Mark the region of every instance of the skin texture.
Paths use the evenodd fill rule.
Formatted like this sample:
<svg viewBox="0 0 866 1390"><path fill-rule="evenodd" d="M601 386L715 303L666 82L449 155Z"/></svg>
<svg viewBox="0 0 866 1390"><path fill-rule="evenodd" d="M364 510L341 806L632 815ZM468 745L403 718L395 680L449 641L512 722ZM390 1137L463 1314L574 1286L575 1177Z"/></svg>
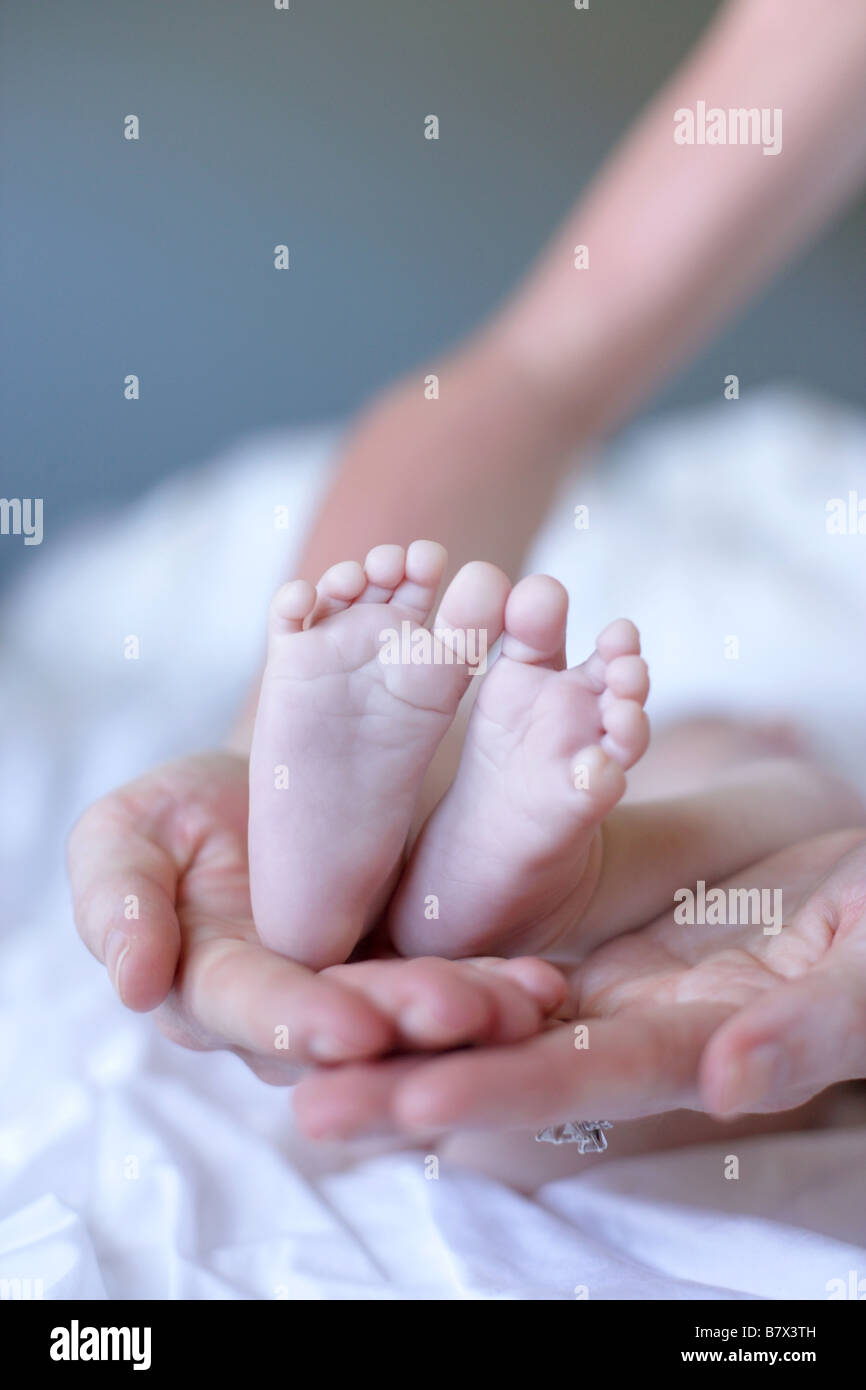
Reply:
<svg viewBox="0 0 866 1390"><path fill-rule="evenodd" d="M834 1082L866 1075L866 839L862 830L834 833L786 850L728 881L728 885L783 887L787 922L779 936L763 936L760 927L678 927L669 914L596 950L570 974L573 1015L588 1026L588 1049L574 1048L574 1022L553 1025L541 1035L514 1047L349 1067L307 1078L296 1095L296 1115L310 1136L333 1138L374 1133L417 1137L450 1130L535 1128L584 1114L623 1120L683 1108L724 1116L796 1108Z"/></svg>
<svg viewBox="0 0 866 1390"><path fill-rule="evenodd" d="M408 550L383 544L369 552L364 568L351 562L333 567L314 589L303 581L285 586L271 606L269 653L257 714L250 767L250 862L254 916L261 939L270 947L316 969L345 961L366 931L375 924L393 888L424 775L474 676L468 644L461 650L431 642L430 660L383 662L383 633L424 636L447 560L444 549L431 541L415 541ZM445 590L432 633L484 635L485 645L499 639L509 585L506 576L494 566L470 561Z"/></svg>
<svg viewBox="0 0 866 1390"><path fill-rule="evenodd" d="M650 685L636 627L625 619L613 622L599 635L594 652L582 665L565 670L564 640L568 600L564 588L547 575L525 577L510 593L505 609L505 633L499 658L481 683L451 785L421 831L394 895L387 917L389 936L404 956L434 949L451 958L485 950L496 940L504 955L527 950L545 954L569 922L578 920L595 883L600 824L626 791L625 771L646 751L650 732L643 706ZM436 891L439 917L430 922L421 911L427 893Z"/></svg>
<svg viewBox="0 0 866 1390"><path fill-rule="evenodd" d="M458 1020L435 1017L453 995L454 977L409 981L410 998L383 975L373 981L365 961L317 974L267 951L255 938L251 917L246 849L247 767L235 754L179 759L94 805L75 827L69 845L78 930L95 956L106 963L123 1002L135 1009L156 1009L162 1031L184 1047L231 1049L268 1082L293 1085L308 1064L377 1057L395 1048L424 1052L470 1040L480 1047L436 1059L403 1057L321 1071L307 1078L298 1094L298 1117L309 1133L324 1137L375 1131L413 1135L433 1129L538 1126L592 1110L615 1119L695 1106L721 1113L793 1107L831 1083L866 1073L866 838L863 831L837 832L783 852L732 881L784 887L787 926L772 939L753 931L742 941L706 928L678 929L666 918L601 945L571 974L569 1007L544 962L486 963L472 967L471 982L484 973L485 993L480 1008L473 997ZM554 1024L538 1035L544 1016L568 1014L590 1021L592 1043L585 1053L573 1049L573 1023ZM275 1054L273 1028L292 1021L292 1058ZM134 927L123 919L122 905L131 891L140 897L141 913ZM773 1074L762 1050L772 1041L788 1061ZM428 1020L404 1016L420 989ZM488 999L489 975L517 968L519 983L508 972ZM380 962L413 972L426 962ZM463 963L434 962L461 971Z"/></svg>
<svg viewBox="0 0 866 1390"><path fill-rule="evenodd" d="M246 761L230 752L183 759L166 765L91 807L72 831L69 852L77 925L87 947L107 966L122 1002L135 1010L154 1010L161 1030L180 1045L200 1050L223 1048L234 1052L265 1080L292 1085L306 1067L401 1050L430 1049L529 1036L562 1001L566 990L561 975L548 963L530 960L465 962L384 959L359 962L317 974L266 949L257 938L251 914L247 849L248 773ZM139 919L127 922L122 909L130 893L139 898ZM279 1028L288 1028L289 1046L276 1045Z"/></svg>

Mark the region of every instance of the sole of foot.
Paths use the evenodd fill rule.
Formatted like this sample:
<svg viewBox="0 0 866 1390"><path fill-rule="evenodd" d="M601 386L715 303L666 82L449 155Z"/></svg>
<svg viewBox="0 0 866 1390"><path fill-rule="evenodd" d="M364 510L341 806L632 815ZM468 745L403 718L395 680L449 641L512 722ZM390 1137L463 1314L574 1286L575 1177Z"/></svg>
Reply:
<svg viewBox="0 0 866 1390"><path fill-rule="evenodd" d="M500 638L510 583L494 565L474 561L462 568L445 591L430 633L426 629L446 567L446 550L432 541L416 541L405 551L398 545L377 546L362 565L349 560L328 570L316 588L302 580L284 585L271 604L268 631L268 658L262 684L250 762L250 869L253 912L260 938L268 947L316 969L346 960L358 940L380 914L398 872L421 780L477 669L472 658Z"/></svg>
<svg viewBox="0 0 866 1390"><path fill-rule="evenodd" d="M598 636L596 649L584 664L565 670L564 642L568 600L563 586L548 576L531 576L517 585L507 600L502 654L481 685L454 782L421 831L389 911L389 931L396 946L405 956L428 951L453 958L492 949L503 955L550 952L564 933L575 927L592 894L600 865L602 821L625 793L625 773L645 752L650 734L644 707L650 684L637 630L627 619L613 622Z"/></svg>

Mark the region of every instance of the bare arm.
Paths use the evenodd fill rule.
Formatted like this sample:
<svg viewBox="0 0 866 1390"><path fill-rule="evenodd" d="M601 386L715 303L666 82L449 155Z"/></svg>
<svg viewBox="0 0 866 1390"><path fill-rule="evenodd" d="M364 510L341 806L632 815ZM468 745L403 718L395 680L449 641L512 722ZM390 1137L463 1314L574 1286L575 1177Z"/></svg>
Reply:
<svg viewBox="0 0 866 1390"><path fill-rule="evenodd" d="M635 407L831 217L859 185L866 169L866 4L861 0L836 0L831 9L819 13L811 0L731 0L695 51L639 119L502 310L456 353L418 369L379 398L357 423L346 445L333 487L307 540L299 572L314 582L332 562L362 555L374 544L432 537L447 545L452 571L471 558L488 558L516 577L529 543L547 512L570 450L605 433ZM770 156L754 145L675 144L675 111L700 101L723 108L781 109L782 150ZM425 376L439 376L439 399L425 398ZM574 268L577 245L588 247L589 269ZM247 710L239 738L244 743L251 714Z"/></svg>
<svg viewBox="0 0 866 1390"><path fill-rule="evenodd" d="M385 539L404 543L421 534L447 545L454 567L481 556L515 574L557 482L559 464L573 446L601 433L627 414L847 200L866 173L866 7L861 0L839 0L822 12L809 0L737 0L723 9L701 44L644 113L499 315L456 355L419 369L383 397L359 422L347 445L338 477L306 545L302 573L314 582L327 565ZM674 112L701 99L721 107L782 108L782 152L767 156L754 146L677 145L674 141ZM439 400L424 399L424 377L435 370L441 378ZM589 270L575 269L573 248L580 243L589 248Z"/></svg>
<svg viewBox="0 0 866 1390"><path fill-rule="evenodd" d="M866 7L857 0L843 0L819 16L810 0L731 0L687 62L662 89L565 222L501 317L499 332L516 361L551 393L576 431L600 432L629 411L817 232L859 186L866 172ZM675 143L675 113L700 101L708 108L779 110L779 151L766 156L758 145ZM573 271L573 249L578 243L589 246L591 270Z"/></svg>

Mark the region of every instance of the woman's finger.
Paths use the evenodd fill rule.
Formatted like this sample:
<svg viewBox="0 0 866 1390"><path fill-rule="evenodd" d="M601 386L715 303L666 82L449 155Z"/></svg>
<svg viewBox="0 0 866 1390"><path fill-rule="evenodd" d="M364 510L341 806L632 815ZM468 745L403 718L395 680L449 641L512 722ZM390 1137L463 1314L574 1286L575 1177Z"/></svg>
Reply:
<svg viewBox="0 0 866 1390"><path fill-rule="evenodd" d="M454 961L431 957L410 959L366 960L327 968L322 975L364 995L395 1025L397 1048L430 1051L482 1042L514 1042L537 1033L547 1013L561 1002L567 988L561 974L546 962L529 960L510 962L489 959L482 964L474 961Z"/></svg>
<svg viewBox="0 0 866 1390"><path fill-rule="evenodd" d="M212 937L197 943L180 963L174 992L166 1007L175 1017L167 1026L176 1036L184 1029L203 1046L224 1046L256 1055L266 1064L306 1066L316 1063L337 1063L378 1055L393 1046L395 1032L392 1022L363 994L270 951L257 942L238 938Z"/></svg>
<svg viewBox="0 0 866 1390"><path fill-rule="evenodd" d="M395 1070L389 1062L347 1068L345 1074L314 1074L304 1079L296 1096L296 1112L302 1128L315 1137L343 1137L371 1130L412 1135L456 1128L537 1128L575 1118L630 1118L698 1104L697 1068L708 1039L732 1012L729 1005L694 1003L661 1010L553 1026L546 1032L518 1045L476 1049L418 1062L410 1071ZM364 1116L366 1131L353 1128L354 1116Z"/></svg>
<svg viewBox="0 0 866 1390"><path fill-rule="evenodd" d="M394 1098L402 1081L421 1071L431 1063L423 1056L390 1057L375 1063L354 1064L329 1070L310 1071L301 1081L293 1095L294 1114L300 1128L310 1139L337 1141L363 1137L391 1136L400 1131L393 1118Z"/></svg>
<svg viewBox="0 0 866 1390"><path fill-rule="evenodd" d="M136 818L118 795L111 795L91 806L73 827L68 844L68 863L76 925L85 945L105 966L121 1001L131 1009L144 1012L155 1008L165 999L172 985L180 948L180 932L175 905L178 868L168 851L137 827Z"/></svg>
<svg viewBox="0 0 866 1390"><path fill-rule="evenodd" d="M512 980L535 999L545 1015L559 1011L566 1002L569 992L568 983L561 970L547 961L536 957L521 957L503 958L484 956L469 958L463 963L484 971L492 972L499 977Z"/></svg>
<svg viewBox="0 0 866 1390"><path fill-rule="evenodd" d="M834 1083L866 1076L866 941L829 954L825 963L793 982L778 986L735 1015L710 1041L700 1067L701 1091L707 1110L720 1115L769 1112L795 1108Z"/></svg>

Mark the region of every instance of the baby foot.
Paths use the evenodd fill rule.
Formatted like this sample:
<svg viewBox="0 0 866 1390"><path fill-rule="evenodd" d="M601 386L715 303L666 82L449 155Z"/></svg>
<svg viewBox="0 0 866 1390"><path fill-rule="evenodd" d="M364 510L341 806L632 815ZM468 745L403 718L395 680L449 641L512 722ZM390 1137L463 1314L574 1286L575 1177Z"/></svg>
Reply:
<svg viewBox="0 0 866 1390"><path fill-rule="evenodd" d="M412 641L429 616L444 571L446 552L437 543L416 540L406 552L396 544L375 547L362 565L349 561L329 569L316 588L302 580L289 583L278 592L270 609L268 658L261 691L251 755L249 845L252 907L259 936L267 946L317 970L344 960L384 906L399 865L421 779L473 675L472 657L500 636L509 584L500 570L479 561L464 566L445 593L434 627L445 636ZM454 633L468 634L463 652L455 648Z"/></svg>
<svg viewBox="0 0 866 1390"><path fill-rule="evenodd" d="M649 725L643 707L650 686L636 628L626 619L611 623L597 639L597 649L583 665L565 671L564 640L568 599L563 587L550 577L533 575L517 585L507 601L502 654L481 686L455 780L421 832L389 910L389 931L394 944L405 956L428 952L450 957L473 955L493 947L502 955L551 953L579 919L594 891L601 859L601 821L624 794L626 770L645 752Z"/></svg>

